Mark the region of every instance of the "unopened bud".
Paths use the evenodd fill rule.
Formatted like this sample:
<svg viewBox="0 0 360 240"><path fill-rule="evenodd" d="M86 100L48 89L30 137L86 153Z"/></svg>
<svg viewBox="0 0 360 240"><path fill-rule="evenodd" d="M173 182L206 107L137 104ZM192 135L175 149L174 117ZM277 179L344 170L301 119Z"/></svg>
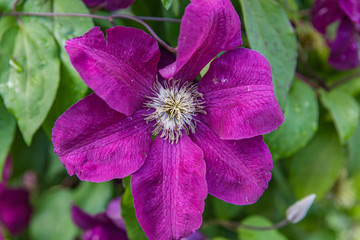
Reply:
<svg viewBox="0 0 360 240"><path fill-rule="evenodd" d="M289 222L293 223L297 223L303 219L306 215L308 211L312 205L316 197L316 194L311 194L307 196L296 202L287 209L286 213L286 217Z"/></svg>

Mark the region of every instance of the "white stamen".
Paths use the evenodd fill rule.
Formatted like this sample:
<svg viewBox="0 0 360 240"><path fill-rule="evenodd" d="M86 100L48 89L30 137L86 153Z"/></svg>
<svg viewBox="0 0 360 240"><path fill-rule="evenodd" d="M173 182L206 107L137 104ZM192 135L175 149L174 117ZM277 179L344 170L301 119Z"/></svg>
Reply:
<svg viewBox="0 0 360 240"><path fill-rule="evenodd" d="M178 138L182 136L182 131L183 129L187 135L190 131L195 134L196 122L197 120L193 118L199 113L207 114L203 109L203 105L204 103L202 94L197 91L197 85L189 82L184 83L180 88L180 81L173 80L169 80L169 82L164 81L164 86L158 81L155 82L153 90L153 96L147 98L151 100L144 105L150 109L152 108L155 110L153 113L146 115L145 121L147 122L155 120L156 121L153 133L155 135L159 134L162 130L160 137L168 139L170 143L178 142Z"/></svg>

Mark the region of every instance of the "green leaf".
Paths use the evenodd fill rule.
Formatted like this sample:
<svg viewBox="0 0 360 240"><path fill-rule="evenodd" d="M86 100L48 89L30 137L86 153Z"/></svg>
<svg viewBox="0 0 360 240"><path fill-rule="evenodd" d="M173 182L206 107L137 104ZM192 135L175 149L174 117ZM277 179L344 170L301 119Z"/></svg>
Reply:
<svg viewBox="0 0 360 240"><path fill-rule="evenodd" d="M61 184L62 180L63 182L64 177L68 176L67 172L56 153L54 153L54 148L52 144L48 149L49 155L46 166L46 171L44 175L44 179L46 186L52 186L57 184Z"/></svg>
<svg viewBox="0 0 360 240"><path fill-rule="evenodd" d="M33 136L44 120L55 98L59 80L59 68L58 49L54 40L47 28L39 23L22 21L22 27L13 26L4 33L0 43L0 49L5 49L0 56L0 92L9 111L16 117L18 125L26 143L30 145Z"/></svg>
<svg viewBox="0 0 360 240"><path fill-rule="evenodd" d="M336 89L330 92L322 91L320 93L322 103L324 106L330 113L333 119L342 144L346 142L353 134L358 123L359 117L359 105L353 97L339 89Z"/></svg>
<svg viewBox="0 0 360 240"><path fill-rule="evenodd" d="M319 109L315 92L306 84L297 80L294 82L287 101L285 111L285 121L277 130L265 135L265 142L267 143L274 158L277 159L289 156L307 144L317 130L318 126Z"/></svg>
<svg viewBox="0 0 360 240"><path fill-rule="evenodd" d="M348 170L350 174L355 174L359 172L360 172L360 128L360 124L358 124L354 133L348 142L349 158Z"/></svg>
<svg viewBox="0 0 360 240"><path fill-rule="evenodd" d="M161 0L166 10L169 10L173 3L173 0Z"/></svg>
<svg viewBox="0 0 360 240"><path fill-rule="evenodd" d="M235 217L244 209L243 206L235 205L225 202L224 201L212 196L208 196L208 198L210 198L213 209L215 214L218 219L231 219Z"/></svg>
<svg viewBox="0 0 360 240"><path fill-rule="evenodd" d="M90 214L94 214L105 211L108 203L112 197L112 186L111 182L94 183L90 182L81 182L74 192L73 196L73 200L76 205L81 207L84 211Z"/></svg>
<svg viewBox="0 0 360 240"><path fill-rule="evenodd" d="M83 97L84 97L88 89L86 85L70 62L69 57L65 50L65 42L69 39L80 36L90 30L94 25L90 18L59 17L54 17L54 26L53 30L54 36L60 49L61 68L60 77L60 83L56 99L43 125L44 129L48 135L51 136L51 130L56 119L67 109ZM89 13L88 10L82 1L64 0L53 0L53 12L58 13L74 12L79 13Z"/></svg>
<svg viewBox="0 0 360 240"><path fill-rule="evenodd" d="M278 231L276 230L262 231L252 230L244 228L238 228L238 233L239 239L254 240L286 240L287 238ZM242 224L251 226L262 227L268 227L273 225L273 223L267 219L263 217L259 216L251 216L242 221Z"/></svg>
<svg viewBox="0 0 360 240"><path fill-rule="evenodd" d="M0 100L0 179L2 179L2 171L5 160L10 151L11 143L13 142L15 135L16 126L16 122L12 115L7 111L3 103L1 97Z"/></svg>
<svg viewBox="0 0 360 240"><path fill-rule="evenodd" d="M336 84L334 86L338 89L340 89L346 93L350 95L354 96L360 93L360 68L356 68L351 70L338 72L335 75L327 76L326 81L332 84Z"/></svg>
<svg viewBox="0 0 360 240"><path fill-rule="evenodd" d="M74 240L77 230L76 226L73 224L70 213L71 203L71 193L68 189L55 188L46 192L37 202L30 226L29 228L30 230L31 239L42 240Z"/></svg>
<svg viewBox="0 0 360 240"><path fill-rule="evenodd" d="M130 187L130 177L128 177L123 179L123 180L125 184L125 191L122 197L121 204L121 213L124 220L127 232L128 238L131 240L147 240L147 238L145 234L141 228L137 220L135 213L134 205Z"/></svg>
<svg viewBox="0 0 360 240"><path fill-rule="evenodd" d="M13 1L5 0L0 0L0 12L8 12L12 10L12 7Z"/></svg>
<svg viewBox="0 0 360 240"><path fill-rule="evenodd" d="M272 67L274 88L277 99L282 109L285 107L287 97L294 75L296 65L297 51L297 47L295 33L283 8L278 3L273 0L240 0L242 6L248 40L252 49L257 51L266 57Z"/></svg>
<svg viewBox="0 0 360 240"><path fill-rule="evenodd" d="M49 155L48 154L49 146L50 144L48 139L43 131L38 131L34 136L31 146L27 146L18 130L11 148L11 154L13 161L13 171L12 178L23 178L24 173L30 170L36 173L38 178L39 183L43 183L45 177L46 167Z"/></svg>
<svg viewBox="0 0 360 240"><path fill-rule="evenodd" d="M3 102L2 101L0 97L0 180L2 177L2 171L5 161L6 158L10 151L10 147L15 137L16 124L15 119L6 109Z"/></svg>
<svg viewBox="0 0 360 240"><path fill-rule="evenodd" d="M334 131L333 131L330 126L319 131L306 147L297 152L293 157L291 163L289 180L297 198L301 198L309 194L314 193L317 195L317 200L320 200L331 188L338 177L340 168L345 165L346 155L343 147L340 146L338 139Z"/></svg>

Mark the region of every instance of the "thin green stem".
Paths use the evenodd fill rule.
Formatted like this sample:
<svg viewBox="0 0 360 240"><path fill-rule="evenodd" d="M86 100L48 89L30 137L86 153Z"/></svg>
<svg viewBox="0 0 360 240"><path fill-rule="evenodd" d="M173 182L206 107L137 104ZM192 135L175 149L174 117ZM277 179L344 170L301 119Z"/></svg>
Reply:
<svg viewBox="0 0 360 240"><path fill-rule="evenodd" d="M127 19L138 22L139 23L144 26L155 39L168 50L172 52L176 52L176 48L174 48L170 46L160 38L148 24L143 21L143 20L154 21L169 21L178 23L181 20L177 19L164 18L152 17L137 17L128 15L120 14L116 14L107 16L103 16L91 14L75 13L51 13L29 12L14 12L4 13L1 15L5 17L8 16L16 16L14 17L23 16L27 16L50 17L83 17L96 19L100 19L108 21L113 24L114 24L113 20L116 18Z"/></svg>

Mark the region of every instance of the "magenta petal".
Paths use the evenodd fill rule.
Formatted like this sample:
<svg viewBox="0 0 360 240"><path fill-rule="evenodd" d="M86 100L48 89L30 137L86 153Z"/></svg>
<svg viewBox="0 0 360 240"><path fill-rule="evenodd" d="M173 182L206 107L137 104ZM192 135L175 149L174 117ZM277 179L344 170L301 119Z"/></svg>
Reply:
<svg viewBox="0 0 360 240"><path fill-rule="evenodd" d="M13 235L21 233L28 225L31 217L32 209L29 199L29 193L24 189L8 189L4 188L0 193L0 221L9 231Z"/></svg>
<svg viewBox="0 0 360 240"><path fill-rule="evenodd" d="M172 239L177 240L190 235L201 226L202 220L202 213L204 209L204 200L207 195L207 188L205 178L205 166L202 150L190 140L189 136L185 135L179 139L178 144L171 144L166 140L156 137L151 146L151 149L145 163L141 169L132 175L131 186L134 199L134 205L137 218L142 228L150 240L165 240Z"/></svg>
<svg viewBox="0 0 360 240"><path fill-rule="evenodd" d="M178 51L177 60L172 64L160 71L161 75L168 79L172 78L176 79L180 79L188 81L193 81L203 68L220 52L238 47L242 44L240 22L239 18L234 8L229 0L214 0L210 1L192 0L190 5L187 6L186 10L181 22L180 36L178 42Z"/></svg>
<svg viewBox="0 0 360 240"><path fill-rule="evenodd" d="M194 233L187 238L181 239L184 240L204 240L208 239L201 233L202 232L196 231Z"/></svg>
<svg viewBox="0 0 360 240"><path fill-rule="evenodd" d="M271 178L272 162L272 158L267 146L262 140L262 136L258 136L250 139L236 140L221 140L206 124L199 122L196 129L196 133L191 135L191 139L203 150L206 164L206 177L208 185L208 192L218 198L230 203L239 205L250 204L256 202L267 188Z"/></svg>
<svg viewBox="0 0 360 240"><path fill-rule="evenodd" d="M113 220L112 221L118 228L125 229L125 226L123 218L122 219L120 204L121 206L121 197L120 197L113 199L109 204L106 211L106 215L109 219Z"/></svg>
<svg viewBox="0 0 360 240"><path fill-rule="evenodd" d="M135 0L83 0L83 1L87 6L91 7L95 7L100 5L106 3L105 7L104 8L108 10L113 11L120 9L129 7L134 1Z"/></svg>
<svg viewBox="0 0 360 240"><path fill-rule="evenodd" d="M144 110L140 110L128 117L108 107L106 103L96 95L92 94L79 101L58 118L53 129L53 142L56 152L70 175L76 174L81 180L97 182L107 181L116 178L122 178L132 173L141 167L149 150L152 135L150 129L151 125L146 123L143 119Z"/></svg>
<svg viewBox="0 0 360 240"><path fill-rule="evenodd" d="M267 60L257 52L249 49L239 48L227 52L212 62L209 70L205 76L199 82L199 92L203 93L205 102L205 111L208 113L202 117L222 139L237 139L248 138L267 133L277 128L283 122L284 118L275 96L272 83L271 69Z"/></svg>
<svg viewBox="0 0 360 240"><path fill-rule="evenodd" d="M94 217L86 213L80 208L75 205L72 205L71 208L71 215L72 219L75 224L75 225L84 230L90 229L97 225L98 220Z"/></svg>
<svg viewBox="0 0 360 240"><path fill-rule="evenodd" d="M339 0L339 3L341 7L348 17L354 22L359 22L360 20L360 1L358 0Z"/></svg>
<svg viewBox="0 0 360 240"><path fill-rule="evenodd" d="M75 68L88 86L112 108L129 116L142 106L145 96L150 95L152 85L155 80L157 71L157 65L160 55L157 43L151 36L140 30L132 28L122 27L115 27L107 30L107 41L104 37L99 27L95 27L81 37L75 38L66 42L66 49Z"/></svg>
<svg viewBox="0 0 360 240"><path fill-rule="evenodd" d="M12 161L10 156L7 156L7 157L4 164L2 172L2 182L1 180L0 185L1 183L6 185L12 174L12 164L11 160Z"/></svg>
<svg viewBox="0 0 360 240"><path fill-rule="evenodd" d="M311 12L311 20L313 25L320 33L325 34L327 26L339 19L344 15L343 11L340 8L339 4L339 0L315 0Z"/></svg>
<svg viewBox="0 0 360 240"><path fill-rule="evenodd" d="M331 49L329 59L330 64L335 68L341 70L345 70L354 68L358 66L359 62L358 43L356 37L357 33L355 28L352 22L344 16L338 28L337 33L336 39L331 43Z"/></svg>

